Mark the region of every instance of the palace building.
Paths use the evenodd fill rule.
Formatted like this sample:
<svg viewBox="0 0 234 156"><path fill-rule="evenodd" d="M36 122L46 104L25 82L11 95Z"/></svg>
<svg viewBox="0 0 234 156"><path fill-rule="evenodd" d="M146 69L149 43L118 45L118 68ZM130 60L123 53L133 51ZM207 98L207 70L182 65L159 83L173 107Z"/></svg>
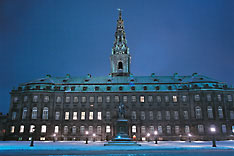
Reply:
<svg viewBox="0 0 234 156"><path fill-rule="evenodd" d="M74 77L68 74L63 77L54 77L50 75L25 83L21 84L10 92L11 96L9 116L8 118L6 135L8 140L28 140L33 137L36 140L83 140L87 137L91 140L95 137L96 140L108 140L113 138L116 134L116 121L118 117L118 106L123 103L125 107L125 117L128 121L128 128L129 136L138 140L153 140L155 130L160 140L173 140L186 139L191 134L193 140L205 140L209 139L214 135L219 139L233 139L234 125L234 104L233 100L234 92L234 88L223 82L195 73L188 76L181 76L176 73L171 76L159 76L153 73L149 76L135 76L130 72L131 62L131 58L126 38L122 16L120 10L119 14L112 53L110 57L111 71L109 75L101 77L96 77L89 74L82 77Z"/></svg>

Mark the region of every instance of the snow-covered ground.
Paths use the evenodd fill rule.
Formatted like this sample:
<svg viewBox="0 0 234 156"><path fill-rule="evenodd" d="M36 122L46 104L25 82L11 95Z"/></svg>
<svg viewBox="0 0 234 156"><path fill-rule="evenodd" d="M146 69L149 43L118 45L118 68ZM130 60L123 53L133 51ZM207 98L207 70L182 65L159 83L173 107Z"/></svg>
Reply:
<svg viewBox="0 0 234 156"><path fill-rule="evenodd" d="M13 150L18 150L16 151L23 150L63 150L84 151L96 151L117 150L170 150L233 150L234 152L234 141L230 140L232 141L217 141L216 143L217 147L216 148L212 147L212 142L210 141L194 141L190 143L187 141L159 141L158 144L154 144L154 142L138 142L143 146L104 146L104 142L91 142L90 140L89 144L85 144L85 142L81 141L60 141L56 142L46 141L34 141L34 146L30 148L30 141L0 141L0 151Z"/></svg>

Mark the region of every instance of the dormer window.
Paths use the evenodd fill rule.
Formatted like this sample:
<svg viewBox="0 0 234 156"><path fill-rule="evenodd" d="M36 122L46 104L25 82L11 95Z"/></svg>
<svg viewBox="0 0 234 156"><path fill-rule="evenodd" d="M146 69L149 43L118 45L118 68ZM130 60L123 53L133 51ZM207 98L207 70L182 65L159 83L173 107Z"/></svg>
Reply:
<svg viewBox="0 0 234 156"><path fill-rule="evenodd" d="M142 87L145 89L143 90L147 90L147 86Z"/></svg>
<svg viewBox="0 0 234 156"><path fill-rule="evenodd" d="M135 90L135 87L133 86L132 85L131 90Z"/></svg>
<svg viewBox="0 0 234 156"><path fill-rule="evenodd" d="M108 90L106 91L110 91L111 89L112 88L108 86L106 89Z"/></svg>
<svg viewBox="0 0 234 156"><path fill-rule="evenodd" d="M123 64L124 63L120 62L118 64L118 69L121 70L123 69Z"/></svg>
<svg viewBox="0 0 234 156"><path fill-rule="evenodd" d="M123 90L123 87L121 86L120 85L119 90Z"/></svg>
<svg viewBox="0 0 234 156"><path fill-rule="evenodd" d="M83 87L83 91L86 91L87 89L87 87Z"/></svg>
<svg viewBox="0 0 234 156"><path fill-rule="evenodd" d="M99 91L99 87L95 87L95 91Z"/></svg>

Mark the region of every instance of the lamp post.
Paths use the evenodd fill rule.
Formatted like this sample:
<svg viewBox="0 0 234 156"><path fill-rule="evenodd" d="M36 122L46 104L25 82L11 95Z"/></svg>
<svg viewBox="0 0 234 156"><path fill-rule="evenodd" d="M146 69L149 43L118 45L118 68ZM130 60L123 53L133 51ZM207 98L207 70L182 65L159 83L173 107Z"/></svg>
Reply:
<svg viewBox="0 0 234 156"><path fill-rule="evenodd" d="M56 140L56 134L54 132L53 137L53 142L57 141Z"/></svg>
<svg viewBox="0 0 234 156"><path fill-rule="evenodd" d="M89 132L87 131L85 132L86 136L86 140L85 144L88 144L88 136Z"/></svg>
<svg viewBox="0 0 234 156"><path fill-rule="evenodd" d="M147 133L147 135L148 143L150 141L150 139L149 141L150 133Z"/></svg>
<svg viewBox="0 0 234 156"><path fill-rule="evenodd" d="M93 142L95 142L95 140L96 134L94 132L93 137Z"/></svg>
<svg viewBox="0 0 234 156"><path fill-rule="evenodd" d="M156 131L154 131L155 139L155 144L158 144L158 137L157 139L158 132Z"/></svg>
<svg viewBox="0 0 234 156"><path fill-rule="evenodd" d="M212 147L216 147L216 143L215 134L216 130L215 127L211 127L210 130L213 135L212 146Z"/></svg>
<svg viewBox="0 0 234 156"><path fill-rule="evenodd" d="M190 144L191 142L191 138L192 136L189 132L188 137Z"/></svg>

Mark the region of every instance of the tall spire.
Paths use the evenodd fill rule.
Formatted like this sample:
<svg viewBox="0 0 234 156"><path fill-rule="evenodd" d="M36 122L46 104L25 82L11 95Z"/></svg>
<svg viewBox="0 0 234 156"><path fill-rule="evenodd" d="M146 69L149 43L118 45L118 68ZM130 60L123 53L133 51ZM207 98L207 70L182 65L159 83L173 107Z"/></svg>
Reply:
<svg viewBox="0 0 234 156"><path fill-rule="evenodd" d="M114 45L112 49L112 54L128 54L129 52L128 50L126 37L124 29L124 22L122 18L122 10L120 9L118 9L119 13L119 17L117 21L117 26L115 34L115 38Z"/></svg>

